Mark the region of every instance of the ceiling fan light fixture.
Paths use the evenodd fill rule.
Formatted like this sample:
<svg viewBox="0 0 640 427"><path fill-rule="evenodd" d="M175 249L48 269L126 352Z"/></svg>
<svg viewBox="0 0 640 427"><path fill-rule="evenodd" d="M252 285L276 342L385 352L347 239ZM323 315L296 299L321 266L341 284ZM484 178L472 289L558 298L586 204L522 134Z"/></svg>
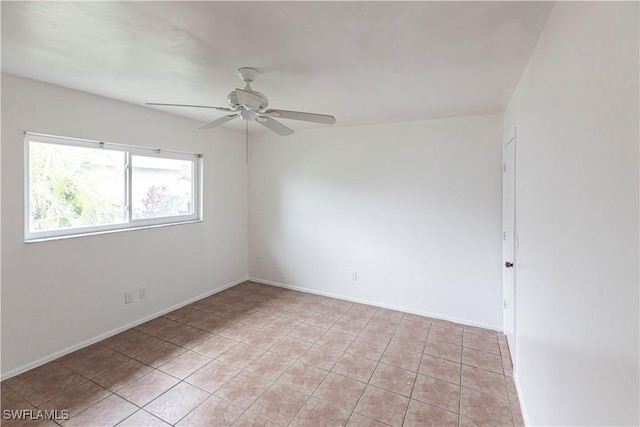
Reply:
<svg viewBox="0 0 640 427"><path fill-rule="evenodd" d="M241 110L240 113L241 118L244 120L255 120L257 116L257 114L255 111L249 110Z"/></svg>

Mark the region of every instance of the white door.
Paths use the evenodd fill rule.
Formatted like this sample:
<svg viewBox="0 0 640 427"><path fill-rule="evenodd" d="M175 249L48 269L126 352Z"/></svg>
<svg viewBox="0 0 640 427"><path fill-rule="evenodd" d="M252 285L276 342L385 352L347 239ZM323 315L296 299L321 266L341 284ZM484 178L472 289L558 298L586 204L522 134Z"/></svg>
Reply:
<svg viewBox="0 0 640 427"><path fill-rule="evenodd" d="M516 287L516 242L517 244L515 209L516 188L515 184L516 176L516 140L515 135L505 144L503 155L504 162L503 169L503 287L504 329L514 365L516 360L516 342L515 333L516 329L515 314L516 307L515 303Z"/></svg>

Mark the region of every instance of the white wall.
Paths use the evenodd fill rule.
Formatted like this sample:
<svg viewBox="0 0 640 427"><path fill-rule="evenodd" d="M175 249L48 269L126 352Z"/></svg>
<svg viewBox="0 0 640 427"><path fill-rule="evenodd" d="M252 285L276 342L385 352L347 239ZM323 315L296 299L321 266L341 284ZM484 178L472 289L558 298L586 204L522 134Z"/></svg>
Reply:
<svg viewBox="0 0 640 427"><path fill-rule="evenodd" d="M638 2L556 3L556 5L506 114L506 130L517 127L517 231L520 237L516 275L517 344L518 348L517 377L525 416L531 425L639 425L639 193Z"/></svg>
<svg viewBox="0 0 640 427"><path fill-rule="evenodd" d="M7 75L2 75L2 372L4 376L49 356L195 297L245 278L247 245L247 177L243 138L241 134L218 129L214 131L197 130L198 123L136 106ZM23 130L49 134L204 153L204 221L199 223L27 244L23 242ZM124 306L124 291L147 287L146 299Z"/></svg>
<svg viewBox="0 0 640 427"><path fill-rule="evenodd" d="M501 115L493 115L363 127L337 128L303 131L287 137L261 135L253 140L250 150L249 269L251 277L338 296L498 329L502 328L501 249L501 149L503 122ZM354 282L350 276L356 270L359 279Z"/></svg>

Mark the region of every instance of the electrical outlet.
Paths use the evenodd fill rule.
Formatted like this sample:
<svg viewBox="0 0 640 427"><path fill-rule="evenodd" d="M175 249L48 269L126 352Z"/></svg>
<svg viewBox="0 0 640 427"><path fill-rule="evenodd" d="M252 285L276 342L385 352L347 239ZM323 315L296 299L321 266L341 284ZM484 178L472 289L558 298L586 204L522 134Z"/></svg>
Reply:
<svg viewBox="0 0 640 427"><path fill-rule="evenodd" d="M144 299L146 296L146 288L140 288L139 291L139 299Z"/></svg>
<svg viewBox="0 0 640 427"><path fill-rule="evenodd" d="M132 292L125 292L125 304L129 304L133 302L133 297Z"/></svg>
<svg viewBox="0 0 640 427"><path fill-rule="evenodd" d="M352 271L351 274L352 281L357 281L358 279L358 273L356 271Z"/></svg>

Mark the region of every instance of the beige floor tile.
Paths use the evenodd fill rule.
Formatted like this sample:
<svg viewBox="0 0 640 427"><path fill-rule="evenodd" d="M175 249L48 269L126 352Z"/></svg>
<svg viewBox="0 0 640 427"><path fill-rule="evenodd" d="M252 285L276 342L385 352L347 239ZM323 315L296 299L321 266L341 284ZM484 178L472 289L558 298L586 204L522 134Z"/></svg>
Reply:
<svg viewBox="0 0 640 427"><path fill-rule="evenodd" d="M389 346L386 350L381 359L381 362L410 371L417 372L421 361L422 353L408 350L401 348Z"/></svg>
<svg viewBox="0 0 640 427"><path fill-rule="evenodd" d="M210 396L210 394L194 386L184 382L183 381L145 406L145 410L170 424L176 423L196 407Z"/></svg>
<svg viewBox="0 0 640 427"><path fill-rule="evenodd" d="M422 326L430 326L433 320L431 317L414 314L408 313L404 313L404 315L402 318L402 322L409 321L417 323L421 325Z"/></svg>
<svg viewBox="0 0 640 427"><path fill-rule="evenodd" d="M416 379L416 373L382 363L379 363L376 368L368 384L408 397L410 396Z"/></svg>
<svg viewBox="0 0 640 427"><path fill-rule="evenodd" d="M401 426L403 421L409 400L409 398L384 390L371 386L367 386L355 410L355 412L391 426Z"/></svg>
<svg viewBox="0 0 640 427"><path fill-rule="evenodd" d="M130 329L112 337L102 342L105 346L108 346L114 350L127 356L132 357L147 351L155 347L164 341L134 329Z"/></svg>
<svg viewBox="0 0 640 427"><path fill-rule="evenodd" d="M356 337L350 346L347 350L348 353L361 357L376 361L376 362L380 360L384 353L387 348L387 342L373 342L370 340Z"/></svg>
<svg viewBox="0 0 640 427"><path fill-rule="evenodd" d="M377 421L354 412L351 416L347 424L347 427L386 427L387 425L383 423Z"/></svg>
<svg viewBox="0 0 640 427"><path fill-rule="evenodd" d="M213 393L241 372L241 370L225 363L215 360L214 360L186 378L185 381L202 389L211 393Z"/></svg>
<svg viewBox="0 0 640 427"><path fill-rule="evenodd" d="M195 328L194 328L182 334L176 336L166 341L170 342L186 348L190 349L204 341L213 336L214 335L206 331Z"/></svg>
<svg viewBox="0 0 640 427"><path fill-rule="evenodd" d="M492 394L488 394L477 390L468 389L463 387L461 391L460 414L465 417L480 425L493 425L508 426L513 425L513 420L510 407L509 402L499 398Z"/></svg>
<svg viewBox="0 0 640 427"><path fill-rule="evenodd" d="M335 405L353 411L365 388L366 384L344 376L333 373L329 373L319 387L315 390L314 395Z"/></svg>
<svg viewBox="0 0 640 427"><path fill-rule="evenodd" d="M46 410L68 410L70 418L75 416L90 406L104 399L113 393L100 386L92 382L86 382L65 392L54 399L47 402L39 407L39 409Z"/></svg>
<svg viewBox="0 0 640 427"><path fill-rule="evenodd" d="M425 375L446 381L454 383L459 385L461 376L461 364L447 360L424 354L419 368L419 373Z"/></svg>
<svg viewBox="0 0 640 427"><path fill-rule="evenodd" d="M152 349L135 356L135 359L145 364L156 368L161 365L168 362L188 350L185 348L169 342L163 342Z"/></svg>
<svg viewBox="0 0 640 427"><path fill-rule="evenodd" d="M329 329L335 322L339 320L343 313L333 312L329 312L326 307L315 313L309 318L306 321L308 324L326 329Z"/></svg>
<svg viewBox="0 0 640 427"><path fill-rule="evenodd" d="M158 369L175 377L182 379L187 377L210 362L211 358L205 356L193 351L189 350L172 359L166 363L158 367Z"/></svg>
<svg viewBox="0 0 640 427"><path fill-rule="evenodd" d="M464 333L467 334L471 334L478 335L490 338L496 338L499 334L498 332L493 330L482 328L466 325L464 325Z"/></svg>
<svg viewBox="0 0 640 427"><path fill-rule="evenodd" d="M93 379L94 382L111 391L116 391L126 386L137 379L147 374L153 370L152 368L131 358L130 360L116 367L109 372Z"/></svg>
<svg viewBox="0 0 640 427"><path fill-rule="evenodd" d="M343 352L349 347L354 340L354 336L335 331L327 330L316 342L316 344L329 348L336 351Z"/></svg>
<svg viewBox="0 0 640 427"><path fill-rule="evenodd" d="M462 368L461 382L462 386L484 392L493 394L505 400L508 399L505 377L500 374L465 365L463 365Z"/></svg>
<svg viewBox="0 0 640 427"><path fill-rule="evenodd" d="M269 380L254 374L246 372L241 372L215 392L215 395L231 402L246 409L250 407L272 384Z"/></svg>
<svg viewBox="0 0 640 427"><path fill-rule="evenodd" d="M171 325L176 324L176 322L163 316L161 316L141 324L135 327L134 329L151 335L155 331Z"/></svg>
<svg viewBox="0 0 640 427"><path fill-rule="evenodd" d="M253 333L243 340L244 343L257 347L263 350L269 350L284 334L281 335L271 334L260 329Z"/></svg>
<svg viewBox="0 0 640 427"><path fill-rule="evenodd" d="M198 344L191 349L208 357L215 358L219 356L237 344L239 342L219 335L211 335L210 337Z"/></svg>
<svg viewBox="0 0 640 427"><path fill-rule="evenodd" d="M429 337L429 338L424 349L424 353L432 356L453 361L459 363L461 362L462 354L462 347L444 341L440 341Z"/></svg>
<svg viewBox="0 0 640 427"><path fill-rule="evenodd" d="M375 369L377 364L375 361L354 355L350 353L345 353L338 361L332 369L333 372L364 382L368 382Z"/></svg>
<svg viewBox="0 0 640 427"><path fill-rule="evenodd" d="M432 326L435 326L443 328L448 329L456 330L462 332L464 328L464 326L463 325L452 322L446 320L438 319L434 319L432 322Z"/></svg>
<svg viewBox="0 0 640 427"><path fill-rule="evenodd" d="M326 331L326 329L311 325L307 323L303 323L292 330L288 335L291 337L295 338L312 343L315 343Z"/></svg>
<svg viewBox="0 0 640 427"><path fill-rule="evenodd" d="M138 410L136 406L116 395L112 395L90 407L77 415L62 423L63 426L68 427L74 426L81 427L85 427L90 426L94 427L107 426L112 426L125 419Z"/></svg>
<svg viewBox="0 0 640 427"><path fill-rule="evenodd" d="M334 350L330 348L314 344L298 359L301 362L315 366L326 370L330 370L340 358L344 352Z"/></svg>
<svg viewBox="0 0 640 427"><path fill-rule="evenodd" d="M465 347L464 346L462 354L462 362L463 364L494 372L496 373L503 374L502 361L500 355L490 353Z"/></svg>
<svg viewBox="0 0 640 427"><path fill-rule="evenodd" d="M227 401L212 395L200 405L181 420L177 425L180 426L192 426L196 427L207 426L230 426L237 420L244 411L244 409Z"/></svg>
<svg viewBox="0 0 640 427"><path fill-rule="evenodd" d="M273 381L279 378L294 362L295 360L273 353L267 351L249 364L245 369L247 371L261 376Z"/></svg>
<svg viewBox="0 0 640 427"><path fill-rule="evenodd" d="M320 427L330 427L345 426L350 416L351 412L343 408L337 407L326 401L313 397L311 397L304 406L290 425L292 426L301 427L315 426Z"/></svg>
<svg viewBox="0 0 640 427"><path fill-rule="evenodd" d="M430 329L429 334L429 338L435 339L441 341L443 341L460 346L462 346L463 340L463 331L455 329L439 327L434 325Z"/></svg>
<svg viewBox="0 0 640 427"><path fill-rule="evenodd" d="M87 378L91 379L102 374L109 372L114 368L126 362L129 358L100 344L95 344L77 351L60 359L60 363Z"/></svg>
<svg viewBox="0 0 640 427"><path fill-rule="evenodd" d="M133 414L117 425L119 427L169 427L170 425L165 422L151 414L141 409Z"/></svg>
<svg viewBox="0 0 640 427"><path fill-rule="evenodd" d="M312 343L297 339L289 336L285 336L276 342L270 349L270 351L281 355L287 357L294 359L298 358L303 354L311 347Z"/></svg>
<svg viewBox="0 0 640 427"><path fill-rule="evenodd" d="M233 427L282 427L281 425L269 419L255 413L248 409L233 425Z"/></svg>
<svg viewBox="0 0 640 427"><path fill-rule="evenodd" d="M469 334L465 333L463 340L463 346L491 353L500 355L501 353L499 344L496 336L489 337L482 335Z"/></svg>
<svg viewBox="0 0 640 427"><path fill-rule="evenodd" d="M331 326L330 330L331 330L356 336L360 333L368 321L365 319L356 320L343 317L337 321Z"/></svg>
<svg viewBox="0 0 640 427"><path fill-rule="evenodd" d="M443 409L413 400L411 400L406 415L403 426L410 427L458 427L458 414L447 411Z"/></svg>
<svg viewBox="0 0 640 427"><path fill-rule="evenodd" d="M402 349L409 350L415 352L423 352L427 339L426 337L413 336L404 334L399 334L395 333L389 342L389 347L396 347Z"/></svg>
<svg viewBox="0 0 640 427"><path fill-rule="evenodd" d="M241 369L243 369L263 354L265 350L246 344L240 342L221 355L217 357L217 360L227 363Z"/></svg>
<svg viewBox="0 0 640 427"><path fill-rule="evenodd" d="M38 406L87 381L87 379L68 368L55 362L51 362L21 374L6 381L9 386L24 399L34 406Z"/></svg>
<svg viewBox="0 0 640 427"><path fill-rule="evenodd" d="M179 382L179 379L154 369L152 372L134 381L125 387L117 391L117 394L131 402L141 407L145 405L174 386Z"/></svg>
<svg viewBox="0 0 640 427"><path fill-rule="evenodd" d="M300 362L295 362L280 378L277 382L307 394L312 394L315 390L325 378L328 372L317 367Z"/></svg>
<svg viewBox="0 0 640 427"><path fill-rule="evenodd" d="M276 383L259 398L251 408L256 414L261 415L282 425L289 425L308 400L309 394L301 392L283 383Z"/></svg>
<svg viewBox="0 0 640 427"><path fill-rule="evenodd" d="M430 377L424 376L419 374L412 393L411 398L455 413L459 413L460 395L460 386Z"/></svg>

